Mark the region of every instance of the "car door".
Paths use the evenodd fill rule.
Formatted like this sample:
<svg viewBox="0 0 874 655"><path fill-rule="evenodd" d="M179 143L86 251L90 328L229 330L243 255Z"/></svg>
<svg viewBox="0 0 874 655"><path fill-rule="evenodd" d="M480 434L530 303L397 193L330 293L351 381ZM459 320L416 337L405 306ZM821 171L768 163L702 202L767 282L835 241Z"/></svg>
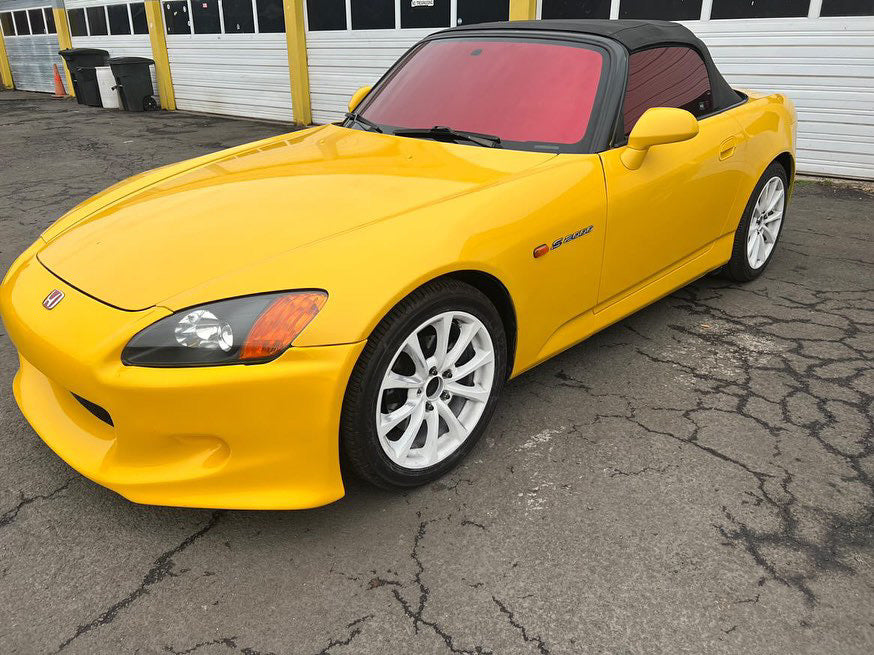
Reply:
<svg viewBox="0 0 874 655"><path fill-rule="evenodd" d="M640 169L628 170L619 159L624 146L611 149L601 154L606 179L608 212L606 240L598 302L604 307L668 273L707 250L720 233L731 208L740 182L743 151L741 128L730 112L713 113L709 77L700 53L689 47L672 46L647 49L629 56L629 76L623 108L623 123L626 137L642 114L651 107L675 107L685 109L699 117L699 134L687 141L650 147Z"/></svg>

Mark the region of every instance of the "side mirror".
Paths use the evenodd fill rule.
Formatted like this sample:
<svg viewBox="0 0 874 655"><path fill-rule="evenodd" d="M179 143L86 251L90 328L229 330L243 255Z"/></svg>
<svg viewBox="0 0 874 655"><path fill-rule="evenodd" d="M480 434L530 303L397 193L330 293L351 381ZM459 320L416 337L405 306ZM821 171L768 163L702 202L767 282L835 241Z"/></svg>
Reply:
<svg viewBox="0 0 874 655"><path fill-rule="evenodd" d="M656 107L648 110L642 115L635 125L629 137L627 148L621 153L620 158L625 167L631 170L639 169L650 147L665 144L679 142L691 139L698 134L699 130L697 119L688 111L676 108Z"/></svg>
<svg viewBox="0 0 874 655"><path fill-rule="evenodd" d="M348 108L349 112L354 112L356 108L367 94L372 90L372 86L366 86L360 88L352 95L350 100L348 104Z"/></svg>

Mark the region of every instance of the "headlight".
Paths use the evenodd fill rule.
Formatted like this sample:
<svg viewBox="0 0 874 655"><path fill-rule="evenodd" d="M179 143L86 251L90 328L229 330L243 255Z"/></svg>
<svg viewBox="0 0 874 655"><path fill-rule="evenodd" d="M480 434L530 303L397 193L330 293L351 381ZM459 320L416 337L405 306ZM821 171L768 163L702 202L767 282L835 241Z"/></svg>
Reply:
<svg viewBox="0 0 874 655"><path fill-rule="evenodd" d="M158 367L202 366L262 362L275 358L287 349L325 304L328 295L322 291L297 291L244 297L221 301L186 309L158 321L135 335L122 351L122 362L127 365Z"/></svg>

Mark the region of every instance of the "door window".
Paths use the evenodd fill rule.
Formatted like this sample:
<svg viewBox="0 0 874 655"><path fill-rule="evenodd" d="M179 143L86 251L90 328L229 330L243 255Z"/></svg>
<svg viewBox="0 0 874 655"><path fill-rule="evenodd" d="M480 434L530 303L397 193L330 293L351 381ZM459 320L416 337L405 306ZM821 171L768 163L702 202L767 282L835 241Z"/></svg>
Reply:
<svg viewBox="0 0 874 655"><path fill-rule="evenodd" d="M702 58L695 50L687 47L674 46L649 49L633 53L629 56L629 75L623 110L624 134L628 136L637 121L646 110L655 107L671 107L685 109L697 117L710 113L713 109L712 93L708 73Z"/></svg>
<svg viewBox="0 0 874 655"><path fill-rule="evenodd" d="M21 36L30 34L29 23L28 23L26 11L17 11L13 13L15 21L17 35Z"/></svg>
<svg viewBox="0 0 874 655"><path fill-rule="evenodd" d="M32 34L36 35L45 33L45 29L44 16L41 9L32 9L28 11L32 33Z"/></svg>
<svg viewBox="0 0 874 655"><path fill-rule="evenodd" d="M255 31L253 8L251 0L223 0L222 7L225 33L254 33Z"/></svg>
<svg viewBox="0 0 874 655"><path fill-rule="evenodd" d="M99 7L90 7L86 8L86 12L90 36L103 36L108 35L108 29L105 8L101 6Z"/></svg>
<svg viewBox="0 0 874 655"><path fill-rule="evenodd" d="M112 35L129 35L131 32L127 5L122 4L116 5L109 5L107 9L109 21L109 30Z"/></svg>
<svg viewBox="0 0 874 655"><path fill-rule="evenodd" d="M85 18L85 13L83 8L77 8L68 10L68 18L70 27L71 35L75 37L83 36L87 36L87 30Z"/></svg>

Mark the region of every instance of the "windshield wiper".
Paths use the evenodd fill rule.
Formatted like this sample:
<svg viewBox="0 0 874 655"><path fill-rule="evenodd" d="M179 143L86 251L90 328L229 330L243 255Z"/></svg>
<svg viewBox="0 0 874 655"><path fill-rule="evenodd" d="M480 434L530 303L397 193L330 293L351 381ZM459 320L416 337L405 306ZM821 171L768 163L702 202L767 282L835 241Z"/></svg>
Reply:
<svg viewBox="0 0 874 655"><path fill-rule="evenodd" d="M459 130L444 126L435 126L431 128L408 128L398 129L393 132L395 136L420 137L428 137L438 139L448 139L458 141L464 141L486 147L501 147L501 141L500 137L493 135Z"/></svg>
<svg viewBox="0 0 874 655"><path fill-rule="evenodd" d="M345 115L347 120L357 123L373 131L380 133L384 132L380 126L374 122L362 116L356 112L349 112Z"/></svg>

